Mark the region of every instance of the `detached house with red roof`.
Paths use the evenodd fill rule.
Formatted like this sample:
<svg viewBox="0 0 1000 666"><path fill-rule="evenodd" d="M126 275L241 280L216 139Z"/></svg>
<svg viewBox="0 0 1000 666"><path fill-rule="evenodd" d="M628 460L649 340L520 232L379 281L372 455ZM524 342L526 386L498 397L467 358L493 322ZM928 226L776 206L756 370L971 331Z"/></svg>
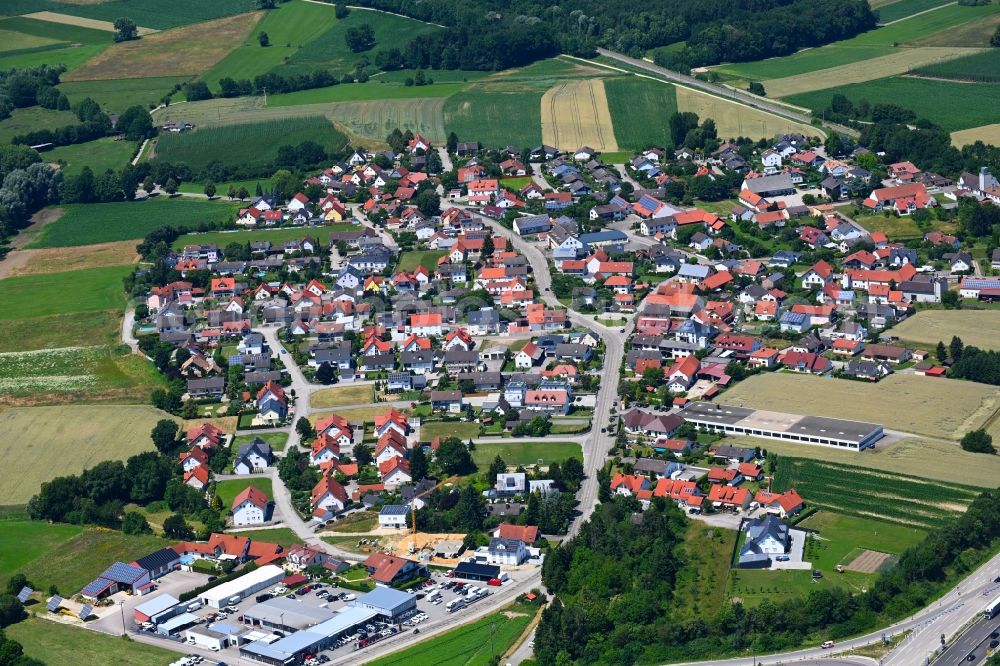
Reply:
<svg viewBox="0 0 1000 666"><path fill-rule="evenodd" d="M804 501L795 489L790 489L784 493L777 493L767 490L758 492L754 497L754 501L767 511L767 513L778 515L783 519L801 512L804 507Z"/></svg>
<svg viewBox="0 0 1000 666"><path fill-rule="evenodd" d="M936 200L928 194L925 186L921 183L911 183L892 187L875 189L862 203L865 207L877 212L887 209L891 209L901 216L906 216L917 210L929 208L936 205Z"/></svg>
<svg viewBox="0 0 1000 666"><path fill-rule="evenodd" d="M833 268L829 263L824 260L820 260L802 274L802 285L804 289L810 289L817 288L821 289L834 279L834 273Z"/></svg>
<svg viewBox="0 0 1000 666"><path fill-rule="evenodd" d="M270 511L272 504L265 493L252 485L249 485L233 499L232 507L233 525L238 527L263 524L270 519Z"/></svg>
<svg viewBox="0 0 1000 666"><path fill-rule="evenodd" d="M381 480L386 489L391 491L403 485L412 481L410 470L409 462L404 458L393 456L384 462L379 464L378 467Z"/></svg>
<svg viewBox="0 0 1000 666"><path fill-rule="evenodd" d="M388 586L399 585L419 575L424 569L418 562L382 553L374 553L365 560L364 564L372 581Z"/></svg>
<svg viewBox="0 0 1000 666"><path fill-rule="evenodd" d="M323 476L312 490L311 497L314 517L324 520L328 519L334 515L343 511L348 502L348 495L343 486L331 476Z"/></svg>
<svg viewBox="0 0 1000 666"><path fill-rule="evenodd" d="M751 497L750 492L746 488L734 487L729 485L719 484L714 484L709 488L708 501L717 509L734 511L738 513L743 511L748 508L751 502Z"/></svg>
<svg viewBox="0 0 1000 666"><path fill-rule="evenodd" d="M641 491L650 491L650 481L646 476L639 474L626 475L619 472L612 479L610 485L611 490L618 495L629 496L638 496Z"/></svg>

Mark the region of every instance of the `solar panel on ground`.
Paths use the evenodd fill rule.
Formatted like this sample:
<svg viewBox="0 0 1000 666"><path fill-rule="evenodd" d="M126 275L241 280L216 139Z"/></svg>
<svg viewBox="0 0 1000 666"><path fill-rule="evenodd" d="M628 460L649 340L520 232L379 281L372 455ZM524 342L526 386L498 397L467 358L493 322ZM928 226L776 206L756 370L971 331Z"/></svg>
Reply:
<svg viewBox="0 0 1000 666"><path fill-rule="evenodd" d="M25 603L30 596L34 590L28 586L24 586L20 591L17 596L18 602Z"/></svg>
<svg viewBox="0 0 1000 666"><path fill-rule="evenodd" d="M84 620L89 617L93 610L93 606L89 605L84 605L78 614L79 619Z"/></svg>
<svg viewBox="0 0 1000 666"><path fill-rule="evenodd" d="M59 607L62 601L62 599L59 595L55 595L48 600L47 605L47 609L51 612L55 612Z"/></svg>

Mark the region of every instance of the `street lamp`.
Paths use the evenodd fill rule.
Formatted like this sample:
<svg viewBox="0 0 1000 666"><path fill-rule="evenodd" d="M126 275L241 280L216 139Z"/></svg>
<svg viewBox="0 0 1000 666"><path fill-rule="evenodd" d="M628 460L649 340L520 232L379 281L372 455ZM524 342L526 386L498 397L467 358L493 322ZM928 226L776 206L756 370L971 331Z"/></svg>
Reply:
<svg viewBox="0 0 1000 666"><path fill-rule="evenodd" d="M127 635L125 620L124 611L124 605L125 603L123 599L119 604L121 614L122 622L123 636Z"/></svg>

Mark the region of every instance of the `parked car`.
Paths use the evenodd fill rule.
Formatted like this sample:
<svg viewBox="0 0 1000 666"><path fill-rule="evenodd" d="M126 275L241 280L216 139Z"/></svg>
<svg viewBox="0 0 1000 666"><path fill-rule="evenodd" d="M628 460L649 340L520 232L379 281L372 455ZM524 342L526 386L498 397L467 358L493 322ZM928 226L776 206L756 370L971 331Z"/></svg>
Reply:
<svg viewBox="0 0 1000 666"><path fill-rule="evenodd" d="M829 649L833 648L835 644L833 640L829 640L824 642L821 646L822 649Z"/></svg>

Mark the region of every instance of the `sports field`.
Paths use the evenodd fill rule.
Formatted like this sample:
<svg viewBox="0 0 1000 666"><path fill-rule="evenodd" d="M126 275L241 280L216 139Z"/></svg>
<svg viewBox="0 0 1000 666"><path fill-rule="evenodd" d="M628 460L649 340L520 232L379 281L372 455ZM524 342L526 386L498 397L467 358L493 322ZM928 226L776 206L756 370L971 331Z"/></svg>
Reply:
<svg viewBox="0 0 1000 666"><path fill-rule="evenodd" d="M683 112L695 112L701 120L712 118L715 122L719 137L731 137L744 136L754 138L770 138L777 134L795 132L814 136L822 132L817 128L792 121L718 97L689 88L676 86L677 110Z"/></svg>
<svg viewBox="0 0 1000 666"><path fill-rule="evenodd" d="M929 437L958 441L965 432L979 428L1000 406L1000 396L994 387L963 381L923 377L910 374L894 374L875 384L821 378L816 376L787 373L768 373L748 378L723 394L719 401L723 403L807 415L816 415L881 423L886 427ZM802 444L803 449L816 448Z"/></svg>
<svg viewBox="0 0 1000 666"><path fill-rule="evenodd" d="M574 150L580 147L587 146L601 152L618 150L603 81L599 79L583 79L559 83L546 91L541 100L541 118L543 143L568 150Z"/></svg>
<svg viewBox="0 0 1000 666"><path fill-rule="evenodd" d="M673 147L667 120L678 109L674 85L639 77L606 78L604 86L616 140L620 148L630 150L640 150L652 146Z"/></svg>
<svg viewBox="0 0 1000 666"><path fill-rule="evenodd" d="M10 469L18 470L17 474L5 474L0 481L0 495L7 504L25 503L37 491L41 483L57 476L76 473L103 460L123 460L137 453L154 449L149 435L157 420L172 417L148 405L65 405L39 407L7 408L0 411L0 430L6 434L0 441L0 450Z"/></svg>
<svg viewBox="0 0 1000 666"><path fill-rule="evenodd" d="M269 499L273 499L272 482L270 478L261 476L242 479L230 479L217 482L216 487L216 494L220 499L225 510L231 510L233 499L250 485L264 492Z"/></svg>
<svg viewBox="0 0 1000 666"><path fill-rule="evenodd" d="M513 439L510 443L496 444L477 444L476 448L472 453L473 460L481 471L486 471L498 454L508 466L535 465L541 460L543 466L556 462L561 462L571 457L582 460L582 453L581 446L574 442L520 442Z"/></svg>
<svg viewBox="0 0 1000 666"><path fill-rule="evenodd" d="M942 341L947 345L953 336L957 335L965 344L985 349L1000 350L1000 310L924 310L908 318L893 328L892 333L904 341L910 342L929 349L936 347L938 342Z"/></svg>
<svg viewBox="0 0 1000 666"><path fill-rule="evenodd" d="M97 244L125 240L139 240L152 230L162 226L183 224L195 227L203 223L219 223L233 219L241 204L224 201L195 201L179 199L152 198L146 201L93 204L70 204L61 206L62 215L44 227L39 237L27 247L34 248L64 247Z"/></svg>
<svg viewBox="0 0 1000 666"><path fill-rule="evenodd" d="M156 147L157 158L172 162L184 162L196 171L221 158L228 164L250 167L270 164L276 157L281 146L290 145L294 146L306 141L316 142L329 151L340 150L346 142L346 137L322 116L282 119L281 120L263 121L211 128L199 128L189 132L168 134L159 138Z"/></svg>
<svg viewBox="0 0 1000 666"><path fill-rule="evenodd" d="M373 403L373 385L365 385L334 387L318 390L310 396L310 404L312 408L317 409L333 408L348 405L363 405ZM316 416L313 421L317 420L322 416Z"/></svg>
<svg viewBox="0 0 1000 666"><path fill-rule="evenodd" d="M36 618L31 618L5 629L8 637L23 645L25 655L46 664L66 664L78 662L80 654L86 654L89 661L108 664L117 663L132 666L165 666L176 658L177 653L158 647L121 639L98 632Z"/></svg>
<svg viewBox="0 0 1000 666"><path fill-rule="evenodd" d="M128 266L113 266L99 268L8 278L0 281L0 303L5 304L0 310L0 320L26 319L50 315L94 311L103 311L124 306L125 301L122 280L132 269Z"/></svg>

